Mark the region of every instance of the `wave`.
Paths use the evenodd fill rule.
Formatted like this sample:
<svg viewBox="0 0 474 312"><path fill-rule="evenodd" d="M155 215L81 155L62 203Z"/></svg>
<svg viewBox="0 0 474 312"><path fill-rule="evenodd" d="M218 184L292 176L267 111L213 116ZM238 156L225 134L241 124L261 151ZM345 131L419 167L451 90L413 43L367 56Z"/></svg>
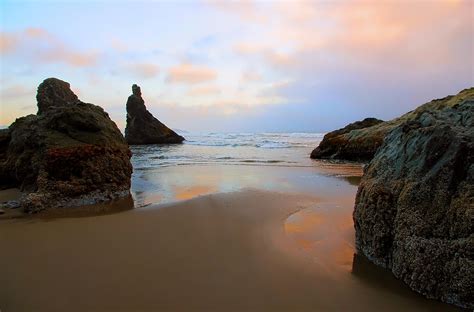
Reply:
<svg viewBox="0 0 474 312"><path fill-rule="evenodd" d="M186 135L187 140L183 144L171 145L154 145L132 146L132 162L135 170L147 170L159 167L175 166L199 164L240 165L263 165L286 166L311 166L309 154L314 147L318 145L325 134L318 133L207 133L205 134L190 134Z"/></svg>

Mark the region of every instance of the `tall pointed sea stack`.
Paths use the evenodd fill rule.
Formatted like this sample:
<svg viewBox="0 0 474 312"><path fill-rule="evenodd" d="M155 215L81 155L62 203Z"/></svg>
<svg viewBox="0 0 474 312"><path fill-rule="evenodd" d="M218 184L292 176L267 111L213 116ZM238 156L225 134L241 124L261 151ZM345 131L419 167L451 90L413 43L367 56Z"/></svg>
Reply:
<svg viewBox="0 0 474 312"><path fill-rule="evenodd" d="M130 145L155 144L166 144L181 143L185 139L176 133L158 120L147 110L141 95L141 88L135 84L132 87L132 95L129 96L126 106L127 110L127 123L125 131L125 138Z"/></svg>

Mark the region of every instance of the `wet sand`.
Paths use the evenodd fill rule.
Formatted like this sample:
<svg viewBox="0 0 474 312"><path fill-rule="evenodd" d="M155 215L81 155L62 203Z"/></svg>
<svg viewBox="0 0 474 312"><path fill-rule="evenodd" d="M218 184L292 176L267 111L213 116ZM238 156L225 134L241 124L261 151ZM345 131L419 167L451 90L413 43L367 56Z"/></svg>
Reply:
<svg viewBox="0 0 474 312"><path fill-rule="evenodd" d="M323 196L290 192L252 190L246 189L234 192L206 195L176 203L171 203L124 211L115 214L81 218L43 218L0 220L0 244L2 252L0 259L0 311L297 311L451 311L453 307L424 298L412 292L387 272L376 267L359 257L354 257L351 215L356 186L340 179L340 190L323 192Z"/></svg>

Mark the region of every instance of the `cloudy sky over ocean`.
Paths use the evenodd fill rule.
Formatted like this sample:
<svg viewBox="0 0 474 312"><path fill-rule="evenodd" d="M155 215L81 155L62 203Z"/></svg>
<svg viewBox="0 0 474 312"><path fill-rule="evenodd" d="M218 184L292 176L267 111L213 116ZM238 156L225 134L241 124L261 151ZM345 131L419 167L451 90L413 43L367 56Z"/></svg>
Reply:
<svg viewBox="0 0 474 312"><path fill-rule="evenodd" d="M140 84L148 109L170 127L194 131L326 131L369 116L387 119L395 117L431 99L453 94L474 84L474 1L403 1L205 1L105 1L0 1L0 125L8 125L18 117L36 112L35 88L46 77L55 77L68 81L81 100L103 106L122 129L125 125L125 104L133 83Z"/></svg>

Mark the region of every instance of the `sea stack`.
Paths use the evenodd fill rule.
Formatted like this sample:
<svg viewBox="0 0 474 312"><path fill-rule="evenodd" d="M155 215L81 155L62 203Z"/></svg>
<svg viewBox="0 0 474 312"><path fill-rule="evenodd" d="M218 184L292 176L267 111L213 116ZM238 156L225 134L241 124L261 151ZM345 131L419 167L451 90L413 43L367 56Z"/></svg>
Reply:
<svg viewBox="0 0 474 312"><path fill-rule="evenodd" d="M37 96L38 114L19 118L7 129L0 131L0 188L17 187L24 193L20 203L26 212L35 212L49 208L79 206L129 196L132 168L130 160L131 152L121 132L101 107L80 101L71 89L69 83L55 78L50 78L43 81L38 87Z"/></svg>
<svg viewBox="0 0 474 312"><path fill-rule="evenodd" d="M434 298L474 310L474 88L469 88L456 95L433 101L428 105L414 111L416 113L389 132L375 156L365 169L356 199L354 217L357 250L376 264L389 269L414 290L430 298Z"/></svg>
<svg viewBox="0 0 474 312"><path fill-rule="evenodd" d="M132 87L132 95L129 96L126 106L127 112L127 123L125 131L125 137L128 144L133 145L156 144L167 144L182 143L185 139L166 126L157 119L147 110L143 99L141 95L141 88L135 84Z"/></svg>

